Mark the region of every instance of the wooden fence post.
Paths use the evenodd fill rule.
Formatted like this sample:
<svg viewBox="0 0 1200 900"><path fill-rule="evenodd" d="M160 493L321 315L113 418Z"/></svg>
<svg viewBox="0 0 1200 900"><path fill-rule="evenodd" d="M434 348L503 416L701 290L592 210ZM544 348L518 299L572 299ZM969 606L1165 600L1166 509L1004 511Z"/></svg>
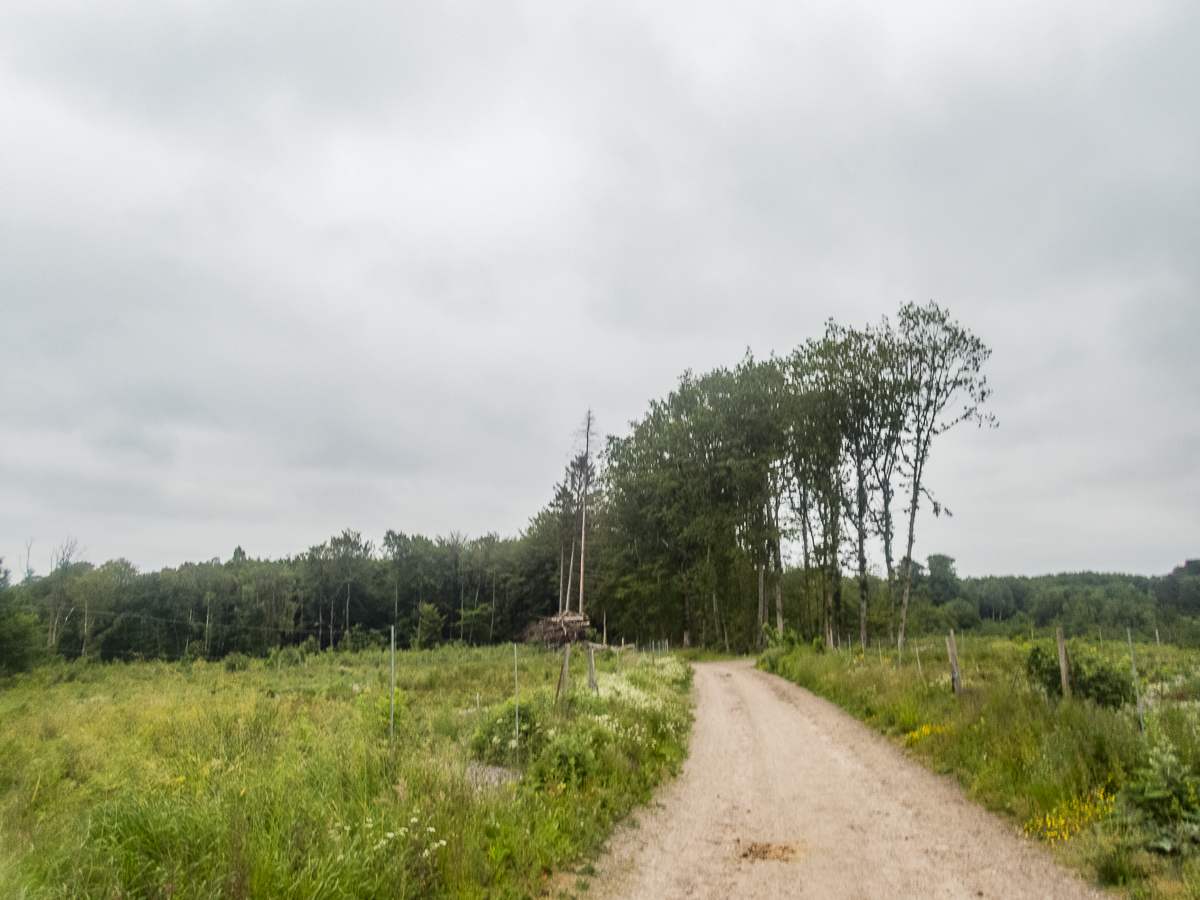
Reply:
<svg viewBox="0 0 1200 900"><path fill-rule="evenodd" d="M596 680L594 659L595 651L594 645L588 644L588 654L589 658L588 665L588 686L591 691L598 691L598 686Z"/></svg>
<svg viewBox="0 0 1200 900"><path fill-rule="evenodd" d="M1065 643L1063 630L1060 626L1056 631L1062 686L1063 698L1071 697L1070 676L1069 662Z"/></svg>
<svg viewBox="0 0 1200 900"><path fill-rule="evenodd" d="M946 640L951 672L951 678L953 691L957 697L962 691L962 678L957 653L953 630L951 630L949 636Z"/></svg>

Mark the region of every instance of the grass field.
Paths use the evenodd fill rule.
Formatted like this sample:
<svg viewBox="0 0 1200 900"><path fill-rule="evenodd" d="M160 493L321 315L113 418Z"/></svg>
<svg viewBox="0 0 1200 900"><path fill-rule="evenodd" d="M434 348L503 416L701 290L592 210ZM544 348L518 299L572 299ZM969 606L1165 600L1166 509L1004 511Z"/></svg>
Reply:
<svg viewBox="0 0 1200 900"><path fill-rule="evenodd" d="M573 653L569 700L553 702L563 656L519 647L519 711L513 700L514 663L512 646L479 649L455 648L397 653L395 741L389 748L389 667L386 653L282 655L269 662L235 657L222 663L56 664L0 687L0 897L183 898L517 897L541 894L548 874L593 855L619 819L682 761L690 717L691 669L674 658L597 655L599 693L586 690L586 655Z"/></svg>
<svg viewBox="0 0 1200 900"><path fill-rule="evenodd" d="M958 699L952 694L947 650L942 638L925 638L909 643L902 668L894 654L877 649L819 652L807 647L776 646L760 656L759 666L807 687L888 735L931 768L954 775L984 806L1006 815L1029 839L1045 841L1060 860L1111 886L1125 886L1132 897L1200 897L1200 802L1196 799L1200 780L1200 654L1168 646L1134 645L1146 732L1142 731L1133 692L1127 643L1070 641L1071 656L1081 683L1103 701L1056 697L1052 680L1059 678L1054 644L1015 640L958 637L958 649L965 690ZM1037 662L1053 659L1053 677L1039 678Z"/></svg>

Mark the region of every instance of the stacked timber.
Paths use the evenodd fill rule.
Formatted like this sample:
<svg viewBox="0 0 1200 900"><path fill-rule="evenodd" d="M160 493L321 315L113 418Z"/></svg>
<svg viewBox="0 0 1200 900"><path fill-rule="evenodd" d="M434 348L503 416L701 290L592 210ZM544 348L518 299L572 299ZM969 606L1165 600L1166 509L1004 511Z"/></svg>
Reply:
<svg viewBox="0 0 1200 900"><path fill-rule="evenodd" d="M590 626L590 619L581 613L567 611L543 618L530 624L525 630L523 637L524 643L534 643L539 642L550 647L559 647L565 644L586 642Z"/></svg>

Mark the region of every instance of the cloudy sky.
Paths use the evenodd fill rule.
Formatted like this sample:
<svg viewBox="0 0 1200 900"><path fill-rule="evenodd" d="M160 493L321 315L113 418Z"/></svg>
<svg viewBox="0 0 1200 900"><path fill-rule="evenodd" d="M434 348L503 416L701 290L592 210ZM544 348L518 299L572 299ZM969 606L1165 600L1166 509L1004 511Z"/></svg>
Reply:
<svg viewBox="0 0 1200 900"><path fill-rule="evenodd" d="M1193 2L695 2L395 3L222 0L44 2L0 4L0 548L8 568L47 571L54 546L73 535L95 562L122 555L146 570L245 549L255 557L297 552L350 525L377 540L385 530L515 534L549 497L589 405L606 433L622 433L680 374L792 349L830 318L861 325L912 301L936 300L994 349L987 371L1000 429L954 431L935 444L929 482L955 518L921 523L916 554L950 553L966 575L1095 569L1160 573L1200 553L1200 6Z"/></svg>

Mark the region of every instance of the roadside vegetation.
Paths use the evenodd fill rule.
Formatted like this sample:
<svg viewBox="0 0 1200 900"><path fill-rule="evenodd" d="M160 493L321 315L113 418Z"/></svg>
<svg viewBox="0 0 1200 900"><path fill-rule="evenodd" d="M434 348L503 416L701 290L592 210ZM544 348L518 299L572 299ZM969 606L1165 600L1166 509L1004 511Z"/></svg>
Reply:
<svg viewBox="0 0 1200 900"><path fill-rule="evenodd" d="M289 648L264 661L234 654L220 662L56 663L7 680L0 694L0 896L17 898L218 898L516 897L540 894L547 876L596 852L615 823L681 764L690 721L690 667L669 656L597 654L598 692L588 691L585 654L573 654L568 693L555 704L562 655L519 647L519 707L514 701L514 655L510 647L448 648L397 653L395 739L389 748L389 665L383 651L307 654Z"/></svg>
<svg viewBox="0 0 1200 900"><path fill-rule="evenodd" d="M888 736L933 770L953 775L985 807L1008 816L1024 836L1046 843L1060 860L1111 886L1126 886L1133 897L1200 897L1200 652L1153 644L1134 644L1142 716L1135 700L1128 642L1075 639L1067 645L1077 679L1076 696L1064 700L1054 640L1033 641L1019 635L1012 639L958 637L957 648L964 684L962 695L953 695L947 648L942 637L910 641L901 667L896 653L880 646L831 651L790 640L775 640L757 664L823 696Z"/></svg>

